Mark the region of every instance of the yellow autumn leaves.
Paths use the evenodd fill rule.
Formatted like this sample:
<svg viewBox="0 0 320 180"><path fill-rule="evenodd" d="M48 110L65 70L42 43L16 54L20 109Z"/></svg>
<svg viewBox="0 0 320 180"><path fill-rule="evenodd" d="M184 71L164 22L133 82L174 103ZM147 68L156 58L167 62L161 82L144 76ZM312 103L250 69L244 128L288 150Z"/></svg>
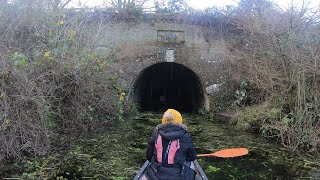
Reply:
<svg viewBox="0 0 320 180"><path fill-rule="evenodd" d="M60 20L55 23L57 24L55 25L60 26L64 25L64 21L62 20ZM64 13L63 15L62 13L61 18L65 20L66 19L66 15Z"/></svg>
<svg viewBox="0 0 320 180"><path fill-rule="evenodd" d="M62 20L56 22L58 23L55 23L59 26L62 26L64 23L64 21L60 21Z"/></svg>
<svg viewBox="0 0 320 180"><path fill-rule="evenodd" d="M46 51L43 56L45 59L50 60L52 56L51 54L52 54L51 50L47 51Z"/></svg>
<svg viewBox="0 0 320 180"><path fill-rule="evenodd" d="M126 94L127 93L123 92L120 94L119 100L122 102L123 102Z"/></svg>

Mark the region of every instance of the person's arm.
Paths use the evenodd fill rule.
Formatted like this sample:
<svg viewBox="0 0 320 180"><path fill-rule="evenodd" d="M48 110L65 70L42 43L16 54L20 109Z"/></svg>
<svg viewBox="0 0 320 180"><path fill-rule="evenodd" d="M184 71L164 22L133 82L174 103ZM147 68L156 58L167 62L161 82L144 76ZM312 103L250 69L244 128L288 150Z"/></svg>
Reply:
<svg viewBox="0 0 320 180"><path fill-rule="evenodd" d="M188 145L189 143L187 158L188 161L194 161L196 158L196 154L197 156L195 148L193 144L191 134L187 133L189 134L188 139L189 139L188 143L189 141Z"/></svg>
<svg viewBox="0 0 320 180"><path fill-rule="evenodd" d="M147 160L151 162L152 157L154 152L152 151L154 151L156 132L154 131L148 142L147 150L146 152L146 156Z"/></svg>

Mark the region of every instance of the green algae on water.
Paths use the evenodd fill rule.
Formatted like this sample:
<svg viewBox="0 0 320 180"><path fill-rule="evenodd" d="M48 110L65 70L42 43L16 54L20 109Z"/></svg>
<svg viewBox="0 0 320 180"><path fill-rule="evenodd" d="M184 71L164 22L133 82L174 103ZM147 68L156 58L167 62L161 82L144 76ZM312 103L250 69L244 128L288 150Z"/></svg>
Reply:
<svg viewBox="0 0 320 180"><path fill-rule="evenodd" d="M97 132L77 135L73 137L61 135L59 141L55 143L58 148L47 156L27 159L24 163L5 165L0 166L0 177L13 177L27 179L99 179L122 180L132 179L145 161L145 153L148 140L155 126L161 122L162 113L142 113L133 119L116 126L103 128ZM315 157L301 156L288 152L277 144L269 141L257 135L235 130L232 126L198 115L183 114L184 122L188 127L188 131L192 134L194 144L198 153L211 153L225 148L244 147L249 149L249 154L241 157L225 159L214 157L206 157L197 159L207 175L209 179L284 179L320 179L320 158Z"/></svg>

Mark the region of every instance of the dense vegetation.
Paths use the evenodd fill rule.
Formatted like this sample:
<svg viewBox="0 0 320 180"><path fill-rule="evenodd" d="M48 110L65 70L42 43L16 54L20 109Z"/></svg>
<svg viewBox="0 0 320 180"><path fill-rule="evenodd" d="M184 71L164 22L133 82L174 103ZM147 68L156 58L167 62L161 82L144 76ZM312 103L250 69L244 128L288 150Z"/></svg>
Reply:
<svg viewBox="0 0 320 180"><path fill-rule="evenodd" d="M320 94L319 92L320 74L319 62L320 58L320 38L319 34L320 30L320 16L319 9L313 9L304 4L300 7L293 6L286 10L281 9L267 1L242 1L232 17L233 33L226 41L226 51L224 52L225 58L229 61L231 69L230 74L241 86L237 93L241 105L253 105L253 107L247 108L242 111L238 118L238 125L245 128L257 127L264 136L278 139L284 146L294 151L304 150L319 151L320 143L320 106L319 102Z"/></svg>
<svg viewBox="0 0 320 180"><path fill-rule="evenodd" d="M312 9L307 6L294 7L284 10L267 1L255 0L242 0L237 7L229 7L225 9L210 8L204 11L198 11L185 7L184 3L175 4L174 2L164 4L162 8L160 3L155 14L145 14L142 7L135 4L116 4L112 8L94 10L86 9L66 9L67 1L48 0L44 1L2 1L0 3L0 135L0 160L11 158L20 158L27 155L42 155L48 152L52 140L59 133L78 131L93 131L99 125L122 121L126 115L134 113L136 108L130 101L124 101L128 90L120 87L117 72L112 66L113 54L117 51L111 49L109 53L102 55L95 51L99 37L99 33L95 36L88 36L88 27L93 23L102 24L106 21L151 21L171 17L172 21L201 25L206 28L209 42L211 35L219 35L223 46L219 54L225 62L227 88L240 109L240 115L235 119L238 126L247 129L256 129L264 135L278 140L285 146L294 151L307 150L315 152L319 150L320 142L320 101L320 70L319 66L320 54L320 40L319 9Z"/></svg>
<svg viewBox="0 0 320 180"><path fill-rule="evenodd" d="M124 101L127 92L119 86L118 77L110 65L112 53L102 56L92 51L99 36L88 36L89 17L82 11L71 11L55 6L54 1L15 1L8 3L1 1L0 12L1 51L0 56L0 129L0 161L4 158L19 158L26 155L43 155L50 149L50 142L58 133L78 131L92 131L97 126L110 123L114 119L122 121L124 116L133 113L129 101Z"/></svg>

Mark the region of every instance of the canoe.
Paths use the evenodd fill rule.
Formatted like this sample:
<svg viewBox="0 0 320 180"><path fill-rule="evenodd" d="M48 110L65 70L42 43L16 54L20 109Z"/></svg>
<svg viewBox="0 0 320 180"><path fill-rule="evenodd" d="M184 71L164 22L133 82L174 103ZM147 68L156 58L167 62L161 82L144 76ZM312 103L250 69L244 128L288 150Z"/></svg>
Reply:
<svg viewBox="0 0 320 180"><path fill-rule="evenodd" d="M195 176L195 180L208 180L208 179L201 167L197 161L197 160L191 162L193 167L193 169L195 169L197 173L196 178ZM147 160L136 175L133 180L141 180L141 179L144 175L145 170L150 163L148 160Z"/></svg>

